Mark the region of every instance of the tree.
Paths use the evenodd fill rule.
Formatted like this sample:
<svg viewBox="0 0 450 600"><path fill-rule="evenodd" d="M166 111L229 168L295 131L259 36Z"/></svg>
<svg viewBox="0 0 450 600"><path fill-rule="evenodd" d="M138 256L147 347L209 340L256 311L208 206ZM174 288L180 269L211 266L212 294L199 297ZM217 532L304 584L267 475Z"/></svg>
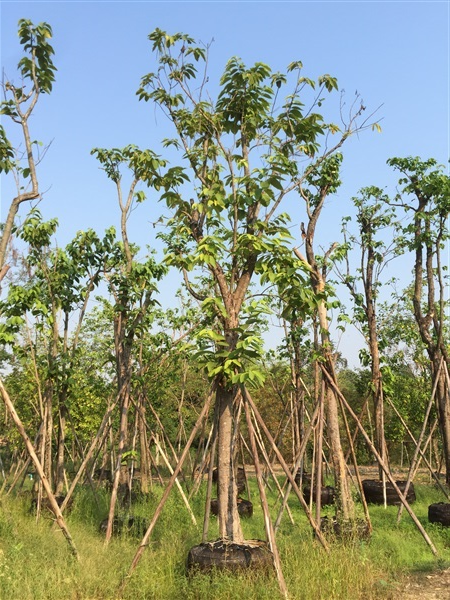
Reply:
<svg viewBox="0 0 450 600"><path fill-rule="evenodd" d="M448 325L445 318L447 281L446 268L442 261L442 252L449 237L448 221L450 210L450 178L437 163L434 159L422 160L418 157L390 158L387 163L402 175L399 180L400 189L394 203L404 209L411 218L403 229L403 237L398 241L414 254L414 281L413 304L414 316L430 362L432 384L436 384L436 396L446 469L446 481L450 484L450 386L449 373L450 363L448 339Z"/></svg>
<svg viewBox="0 0 450 600"><path fill-rule="evenodd" d="M78 233L74 240L64 248L51 248L51 241L57 227L57 220L43 221L39 212L35 208L25 221L20 233L22 240L29 244L29 251L25 261L29 276L27 281L9 286L7 298L0 304L0 310L5 319L0 325L0 343L14 346L14 351L20 355L26 354L32 363L42 428L41 443L41 462L48 481L51 486L55 475L55 493L61 496L64 486L65 444L66 422L77 348L80 332L91 293L99 283L105 257L111 244L113 232L109 230L102 241L92 230ZM53 455L54 418L58 424L58 440L56 444L56 462ZM34 330L36 335L24 334L26 324L28 331ZM69 332L69 323L76 320L74 328Z"/></svg>
<svg viewBox="0 0 450 600"><path fill-rule="evenodd" d="M360 266L355 270L350 268L349 253L345 253L346 265L346 273L340 277L349 289L354 306L355 319L362 331L368 347L368 355L363 355L371 369L371 390L374 414L375 434L375 446L382 459L386 461L386 445L384 431L384 412L382 372L380 350L381 343L377 318L377 299L379 295L381 273L395 254L396 245L392 240L386 243L383 238L386 229L395 230L394 210L388 206L389 199L380 188L372 186L361 190L359 196L352 199L357 210L356 220L359 230L358 235L348 235L347 218L344 224L344 233L348 250L359 246L360 254ZM383 469L379 466L380 479L384 478ZM362 293L358 288L358 283L363 287Z"/></svg>
<svg viewBox="0 0 450 600"><path fill-rule="evenodd" d="M175 129L176 138L164 140L164 145L179 151L182 156L180 164L170 168L153 185L162 190L161 198L172 212L167 224L170 233L161 235L166 243L166 261L180 269L190 293L203 302L203 309L210 314L213 326L200 333L210 343L210 351L205 360L209 375L217 381L216 403L218 407L218 475L219 533L221 538L238 542L243 539L236 503L235 458L241 386L262 384L262 375L255 363L261 355L261 341L253 326L256 302L244 313L251 282L255 276L267 273L276 260L293 252L288 246L287 216L279 213L281 202L325 162L333 156L351 134L360 129L353 117L343 131L314 111L324 102L323 94L337 89L337 80L329 75L320 76L317 83L304 75L301 61L289 64L286 74L272 72L268 66L259 62L249 68L237 57L230 58L226 66L215 103L206 95L208 47L197 46L193 38L181 33L170 35L156 28L149 36L157 61L157 69L143 77L138 93L140 100L153 101L161 108ZM206 295L193 279L200 272L207 274L211 281ZM279 99L280 89L293 79L292 88L283 103ZM328 145L332 135L336 135L336 143Z"/></svg>
<svg viewBox="0 0 450 600"><path fill-rule="evenodd" d="M116 376L120 414L120 427L114 479L106 536L107 544L112 536L112 527L119 483L126 487L128 483L128 473L123 458L128 449L128 418L131 396L131 385L133 373L133 345L142 330L144 321L155 302L154 293L157 289L156 285L166 272L165 266L158 263L153 256L148 256L145 262L139 262L136 258L139 249L128 240L127 222L135 202L142 202L145 198L145 194L142 190L136 191L138 184L143 181L148 185L159 178L158 168L165 165L165 161L160 161L154 153L148 150L141 151L137 147L130 145L122 149L93 149L91 153L95 155L110 180L115 184L121 217L121 244L116 244L113 259L108 267L106 275L109 289L114 301L114 348ZM131 174L131 181L125 198L122 187L122 170Z"/></svg>
<svg viewBox="0 0 450 600"><path fill-rule="evenodd" d="M334 153L309 173L298 189L305 202L308 221L306 225L302 225L302 234L305 245L305 257L295 248L296 255L304 264L309 274L310 284L315 296L320 346L320 358L324 372L326 372L330 380L337 386L337 379L335 371L333 347L329 331L328 312L330 290L326 280L330 257L337 244L333 243L323 257L316 256L314 246L314 239L318 223L326 198L331 194L335 193L340 185L339 173L342 157L341 153ZM339 405L333 388L325 378L325 408L328 434L331 451L331 460L333 467L337 494L336 505L336 515L338 520L350 521L354 519L354 505L347 477L346 464L341 442L339 423Z"/></svg>
<svg viewBox="0 0 450 600"><path fill-rule="evenodd" d="M12 201L0 236L0 283L8 271L7 256L8 247L14 228L16 215L22 203L40 198L36 166L39 162L38 142L32 140L29 128L29 120L41 94L48 94L52 91L55 69L52 57L54 51L49 42L52 37L52 29L46 22L35 25L30 21L22 18L19 22L18 35L26 55L17 63L22 80L20 85L14 85L9 79L2 85L6 99L0 103L0 114L4 114L21 127L25 149L23 154L13 147L6 134L4 127L0 124L0 173L14 172L18 194ZM26 166L21 166L22 158Z"/></svg>

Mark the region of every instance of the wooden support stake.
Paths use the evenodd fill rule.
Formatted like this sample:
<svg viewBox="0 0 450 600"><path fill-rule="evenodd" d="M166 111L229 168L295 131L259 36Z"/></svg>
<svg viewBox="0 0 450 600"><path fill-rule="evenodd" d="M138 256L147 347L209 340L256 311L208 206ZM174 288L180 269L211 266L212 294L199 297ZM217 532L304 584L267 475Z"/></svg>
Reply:
<svg viewBox="0 0 450 600"><path fill-rule="evenodd" d="M357 462L356 454L349 426L347 417L344 410L341 398L338 395L338 398L344 423L349 444L349 449L353 464L355 475L357 482L366 521L368 526L368 531L370 535L372 533L373 529L371 521L367 502L365 497L361 478ZM384 495L385 493L385 483L384 485Z"/></svg>
<svg viewBox="0 0 450 600"><path fill-rule="evenodd" d="M265 448L261 434L258 427L257 423L254 424L255 433L255 437L257 442L265 461L279 494L282 494L282 489L272 467L269 457ZM286 509L290 520L292 525L295 525L294 520L292 514L288 505L286 505Z"/></svg>
<svg viewBox="0 0 450 600"><path fill-rule="evenodd" d="M118 402L117 398L113 405L112 404L103 417L101 424L97 433L88 451L83 460L73 481L61 506L62 513L66 507L75 488L79 480L83 474L87 464L91 457L94 451L97 444L102 436L109 418Z"/></svg>
<svg viewBox="0 0 450 600"><path fill-rule="evenodd" d="M450 495L449 493L442 484L438 476L434 471L432 466L422 450L418 450L420 454L436 483L446 497L446 498L450 500ZM388 398L389 403L399 418L406 431L410 437L414 444L416 444L416 440L412 432L411 432L403 418L396 408L392 401ZM432 428L436 426L437 422L436 420Z"/></svg>
<svg viewBox="0 0 450 600"><path fill-rule="evenodd" d="M302 462L305 451L318 414L321 403L317 402L312 417L311 415L310 423L305 433L294 464L293 471L295 477L299 467ZM281 506L275 522L275 531L277 531L280 525L282 516L287 504L292 487L292 486L287 477L287 488L283 498ZM311 513L308 507L308 511ZM301 502L303 507L302 500Z"/></svg>
<svg viewBox="0 0 450 600"><path fill-rule="evenodd" d="M431 395L425 414L421 431L417 440L416 445L411 462L404 491L405 496L407 495L410 485L416 470L416 463L418 465L420 461L419 455L428 422L429 416L433 405L439 378L443 363L444 358L442 356ZM397 523L400 522L403 509L403 505L400 505L397 516Z"/></svg>
<svg viewBox="0 0 450 600"><path fill-rule="evenodd" d="M194 525L198 525L194 514L191 508L188 500L179 482L178 478L175 478L175 483L179 491L183 501L184 502L189 513L192 521ZM169 461L167 456L154 435L152 438L166 465L171 475L175 472L174 471Z"/></svg>
<svg viewBox="0 0 450 600"><path fill-rule="evenodd" d="M251 449L253 455L253 459L258 487L263 511L266 534L270 549L272 553L274 566L276 573L281 594L288 599L288 593L282 570L278 549L275 539L275 534L270 516L269 508L265 491L262 474L255 437L255 432L254 425L252 420L248 401L244 397L244 406L248 430Z"/></svg>
<svg viewBox="0 0 450 600"><path fill-rule="evenodd" d="M209 529L209 522L211 507L211 502L214 466L215 462L215 457L218 439L218 421L219 417L218 404L216 403L214 414L214 422L211 430L212 442L210 453L206 498L205 505L205 511L203 524L202 543L206 543Z"/></svg>
<svg viewBox="0 0 450 600"><path fill-rule="evenodd" d="M406 499L406 498L398 487L390 472L389 468L372 443L367 433L343 395L325 368L321 368L335 392L340 398L346 409L355 421L357 426L371 449L372 453L379 463L393 487L402 503L416 525L434 555L437 557L438 553L436 548L414 513Z"/></svg>
<svg viewBox="0 0 450 600"><path fill-rule="evenodd" d="M55 499L46 476L32 444L9 396L0 378L0 392L3 398L6 408L10 414L20 434L24 441L30 457L33 463L48 497L52 510L56 517L57 522L70 547L72 553L78 561L79 557L78 552L68 529L61 511Z"/></svg>
<svg viewBox="0 0 450 600"><path fill-rule="evenodd" d="M244 388L245 397L250 405L257 421L272 447L279 462L285 472L291 486L298 498L313 529L317 538L326 551L330 551L328 545L316 522L314 520L308 506L305 501L303 496L296 483L295 479L278 448L255 404L248 391Z"/></svg>
<svg viewBox="0 0 450 600"><path fill-rule="evenodd" d="M203 475L205 467L207 461L210 456L210 446L213 434L214 425L212 425L210 429L203 453L200 462L198 466L194 463L194 468L192 473L193 485L188 497L190 499L193 495L197 493L199 489L203 479Z"/></svg>
<svg viewBox="0 0 450 600"><path fill-rule="evenodd" d="M214 381L207 399L201 412L196 422L184 449L181 455L178 463L170 479L159 503L156 509L150 524L137 550L127 574L123 579L118 590L119 597L121 597L126 586L128 580L137 566L147 545L151 535L176 479L182 468L185 460L189 452L190 447L205 416L208 412L218 383Z"/></svg>

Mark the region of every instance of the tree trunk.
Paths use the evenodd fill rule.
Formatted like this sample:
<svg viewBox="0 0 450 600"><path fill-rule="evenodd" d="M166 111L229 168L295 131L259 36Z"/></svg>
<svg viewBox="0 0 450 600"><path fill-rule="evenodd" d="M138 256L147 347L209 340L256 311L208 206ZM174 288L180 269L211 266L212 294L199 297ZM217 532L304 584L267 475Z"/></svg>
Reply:
<svg viewBox="0 0 450 600"><path fill-rule="evenodd" d="M139 438L140 452L140 460L141 492L144 494L148 494L149 490L149 481L151 477L151 464L149 454L149 448L146 427L146 410L144 396L141 395L139 406L138 417Z"/></svg>
<svg viewBox="0 0 450 600"><path fill-rule="evenodd" d="M414 236L416 244L414 272L414 291L413 300L414 314L420 333L421 338L426 348L431 364L431 375L433 387L437 378L436 398L446 471L446 482L450 485L450 386L448 376L448 356L445 345L439 342L443 340L444 322L444 300L445 288L440 267L440 252L439 241L433 248L432 241L432 227L430 213L426 213L427 204L430 198L417 192L419 202L414 220ZM437 279L439 287L439 303L435 299L435 268L433 264L434 255L437 260ZM424 274L426 278L427 296L425 314L423 308ZM440 369L440 364L443 355L445 369Z"/></svg>
<svg viewBox="0 0 450 600"><path fill-rule="evenodd" d="M371 357L372 392L375 430L375 446L378 452L385 462L387 460L386 453L386 446L384 428L384 413L383 396L382 379L379 356L378 341L376 331L373 331L371 335L369 332L369 341ZM379 467L379 474L380 480L383 476L384 472L380 464Z"/></svg>
<svg viewBox="0 0 450 600"><path fill-rule="evenodd" d="M436 400L439 418L439 424L442 438L444 459L446 467L446 483L450 485L450 384L448 374L448 369L446 363L443 364L443 368L439 369L440 356L437 361L436 357L432 362L432 380L434 385L437 377Z"/></svg>
<svg viewBox="0 0 450 600"><path fill-rule="evenodd" d="M217 388L216 397L219 410L218 441L218 481L217 485L218 495L218 505L219 533L220 537L241 544L244 540L237 507L237 498L235 455L235 443L233 432L235 403L234 402L237 395L237 390L235 386L227 388L222 381Z"/></svg>
<svg viewBox="0 0 450 600"><path fill-rule="evenodd" d="M58 441L55 483L55 495L59 496L63 495L64 491L65 452L66 415L66 409L64 405L60 405L59 418Z"/></svg>
<svg viewBox="0 0 450 600"><path fill-rule="evenodd" d="M372 393L374 414L375 434L375 446L383 461L386 461L386 446L384 430L384 417L383 394L382 378L380 362L375 302L374 285L374 275L375 253L373 243L369 243L367 249L368 255L366 269L366 275L364 281L364 286L366 301L366 313L368 325L368 337L371 360ZM384 479L384 473L380 463L378 466L380 479ZM366 235L371 232L363 230Z"/></svg>
<svg viewBox="0 0 450 600"><path fill-rule="evenodd" d="M116 370L118 385L118 393L120 412L120 423L119 438L114 475L113 486L108 517L108 523L105 538L105 544L109 543L112 533L112 529L119 484L128 484L128 472L126 466L122 466L122 457L128 446L128 414L130 401L131 379L131 342L126 339L126 327L127 321L125 311L118 314L114 322L115 333Z"/></svg>
<svg viewBox="0 0 450 600"><path fill-rule="evenodd" d="M321 349L324 360L324 368L332 381L337 387L337 382L332 355L332 347L329 335L329 327L326 302L323 298L326 293L326 259L322 267L317 262L313 246L315 230L320 213L328 193L328 188L326 184L321 190L316 204L310 213L311 206L308 206L309 218L305 238L306 261L298 249L293 249L296 256L309 265L311 286L318 299L317 312L321 342ZM327 421L327 428L331 451L331 460L334 470L336 493L336 519L341 520L353 520L355 516L355 509L348 482L345 458L342 447L339 426L338 402L333 388L325 381L326 388L325 399L325 410Z"/></svg>
<svg viewBox="0 0 450 600"><path fill-rule="evenodd" d="M354 519L355 515L355 509L347 477L347 471L344 453L342 448L339 425L338 403L333 389L325 382L327 387L325 397L325 409L327 420L327 428L331 451L331 460L335 477L336 493L336 516L338 520L347 520ZM324 367L332 380L336 383L336 378L330 348L330 343L328 331L328 323L325 303L321 301L318 307L319 324L321 329L322 345L322 349L325 360Z"/></svg>
<svg viewBox="0 0 450 600"><path fill-rule="evenodd" d="M44 427L44 436L43 461L43 469L49 484L52 487L53 476L52 471L52 454L53 432L53 382L48 380L46 387L44 397L45 410L44 411L45 418Z"/></svg>

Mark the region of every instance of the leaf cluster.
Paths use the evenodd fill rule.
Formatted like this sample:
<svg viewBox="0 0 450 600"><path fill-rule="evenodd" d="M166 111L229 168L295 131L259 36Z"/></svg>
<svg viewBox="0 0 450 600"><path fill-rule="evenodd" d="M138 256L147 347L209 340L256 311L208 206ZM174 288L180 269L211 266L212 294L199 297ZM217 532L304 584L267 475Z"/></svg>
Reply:
<svg viewBox="0 0 450 600"><path fill-rule="evenodd" d="M24 79L30 79L37 88L37 91L43 93L50 93L55 79L54 73L57 70L53 62L54 49L49 42L52 37L52 29L50 25L44 22L34 25L29 19L20 19L18 33L20 42L24 49L29 55L22 58L19 62L19 68Z"/></svg>

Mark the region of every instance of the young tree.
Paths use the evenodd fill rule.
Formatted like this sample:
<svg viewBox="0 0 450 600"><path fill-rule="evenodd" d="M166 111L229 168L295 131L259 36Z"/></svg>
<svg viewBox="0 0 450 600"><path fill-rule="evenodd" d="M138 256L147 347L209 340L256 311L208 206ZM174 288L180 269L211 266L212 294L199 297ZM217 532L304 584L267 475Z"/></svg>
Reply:
<svg viewBox="0 0 450 600"><path fill-rule="evenodd" d="M128 470L122 460L128 449L129 440L128 431L128 419L131 397L131 384L134 371L133 366L133 358L134 342L138 337L144 321L155 302L154 297L157 283L166 272L166 268L150 256L143 263L137 260L138 247L129 242L127 224L134 204L145 200L145 193L141 190L137 191L138 184L143 181L148 185L159 178L158 169L166 163L149 150L140 151L137 147L130 145L122 149L93 149L91 153L95 155L108 177L115 185L120 209L121 223L121 244L116 244L114 257L109 266L107 274L108 289L114 300L114 351L120 415L120 427L115 472L106 536L107 544L112 534L112 528L119 483L126 487L128 483ZM122 185L123 170L131 176L128 191L124 197Z"/></svg>
<svg viewBox="0 0 450 600"><path fill-rule="evenodd" d="M363 355L370 365L372 377L371 388L374 414L375 436L375 446L382 459L386 460L386 446L384 430L384 411L379 329L377 319L377 300L382 283L380 279L383 270L395 254L395 244L392 240L395 226L393 209L388 206L389 199L383 191L375 186L360 190L360 196L352 199L357 210L356 219L359 230L357 235L348 234L347 218L344 224L344 233L348 249L358 247L360 252L360 266L355 270L350 268L349 255L346 251L346 275L340 274L341 278L348 288L354 305L354 314L356 321L361 329L368 347L368 355ZM383 476L384 470L379 466L380 480ZM388 242L384 241L388 227Z"/></svg>
<svg viewBox="0 0 450 600"><path fill-rule="evenodd" d="M299 192L305 202L307 217L307 223L301 227L305 245L305 257L295 248L296 254L306 266L309 273L310 284L315 296L320 344L320 355L323 362L322 367L337 387L337 379L335 371L333 348L329 330L328 311L330 292L326 280L330 257L337 244L333 243L323 257L315 255L314 242L316 230L325 201L329 195L335 193L341 183L339 175L342 158L341 153L334 153L309 173L299 187ZM328 434L331 451L331 460L334 472L337 496L336 501L336 515L339 520L350 521L354 519L354 505L347 477L346 464L341 442L339 422L339 406L334 390L325 379L325 410Z"/></svg>
<svg viewBox="0 0 450 600"><path fill-rule="evenodd" d="M4 127L0 124L0 173L14 172L18 193L12 201L0 235L0 283L9 269L7 261L8 246L14 229L16 215L22 203L40 198L36 167L40 159L37 142L32 140L29 128L29 120L41 94L51 93L56 68L52 58L54 51L49 42L52 37L52 28L46 23L34 24L29 20L22 18L19 22L18 34L25 53L17 65L21 76L21 83L17 86L9 79L2 84L5 98L0 104L0 114L4 114L21 127L25 150L15 149L7 137Z"/></svg>
<svg viewBox="0 0 450 600"><path fill-rule="evenodd" d="M253 310L243 313L252 278L270 268L271 258L291 252L286 243L290 236L286 227L287 216L278 213L282 201L295 190L325 161L333 156L349 136L362 127L352 118L342 131L336 125L327 123L316 110L324 102L323 94L337 89L337 80L329 75L320 76L316 82L304 76L302 62L290 63L286 74L272 72L268 66L259 62L248 68L238 57L231 58L224 69L216 102L206 95L208 48L196 45L192 37L179 33L171 36L157 28L149 37L157 60L157 70L144 76L137 94L141 100L156 102L173 125L176 137L163 142L181 152L181 163L167 171L158 184L162 190L161 198L173 213L167 223L170 233L164 236L168 263L177 266L183 273L187 287L194 296L202 300L205 311L210 311L216 325L202 332L212 343L206 367L217 383L218 427L218 475L219 533L221 538L238 542L243 540L236 502L235 457L241 385L261 383L262 377L254 362L260 355L260 340L253 328ZM208 294L204 295L193 279L198 272L207 273L211 282ZM279 98L280 90L293 78L293 86L283 103ZM197 69L203 61L205 71ZM337 141L330 143L334 133Z"/></svg>
<svg viewBox="0 0 450 600"><path fill-rule="evenodd" d="M429 359L433 386L436 384L436 396L446 469L446 481L450 484L450 385L449 374L450 362L448 340L448 326L444 317L447 303L446 292L448 285L446 267L443 263L442 252L449 238L450 190L450 178L434 159L422 160L418 157L390 158L387 163L402 175L399 180L400 190L394 203L403 208L412 217L403 230L403 239L399 239L414 255L414 283L413 304L414 316Z"/></svg>
<svg viewBox="0 0 450 600"><path fill-rule="evenodd" d="M29 276L28 281L10 286L7 298L0 305L0 310L6 320L0 324L0 343L13 345L16 353L27 352L33 366L42 429L41 442L41 462L48 481L51 486L55 475L55 489L57 496L62 494L64 485L65 445L66 420L75 358L81 327L91 293L98 284L104 266L103 262L112 240L112 231L108 232L102 241L92 230L78 233L76 237L65 249L51 247L51 241L57 226L56 218L44 223L39 212L35 208L25 221L20 236L30 246L25 262ZM56 462L53 455L54 418L58 422L58 434ZM21 336L26 322L36 335ZM69 327L71 320L77 322L70 332Z"/></svg>

